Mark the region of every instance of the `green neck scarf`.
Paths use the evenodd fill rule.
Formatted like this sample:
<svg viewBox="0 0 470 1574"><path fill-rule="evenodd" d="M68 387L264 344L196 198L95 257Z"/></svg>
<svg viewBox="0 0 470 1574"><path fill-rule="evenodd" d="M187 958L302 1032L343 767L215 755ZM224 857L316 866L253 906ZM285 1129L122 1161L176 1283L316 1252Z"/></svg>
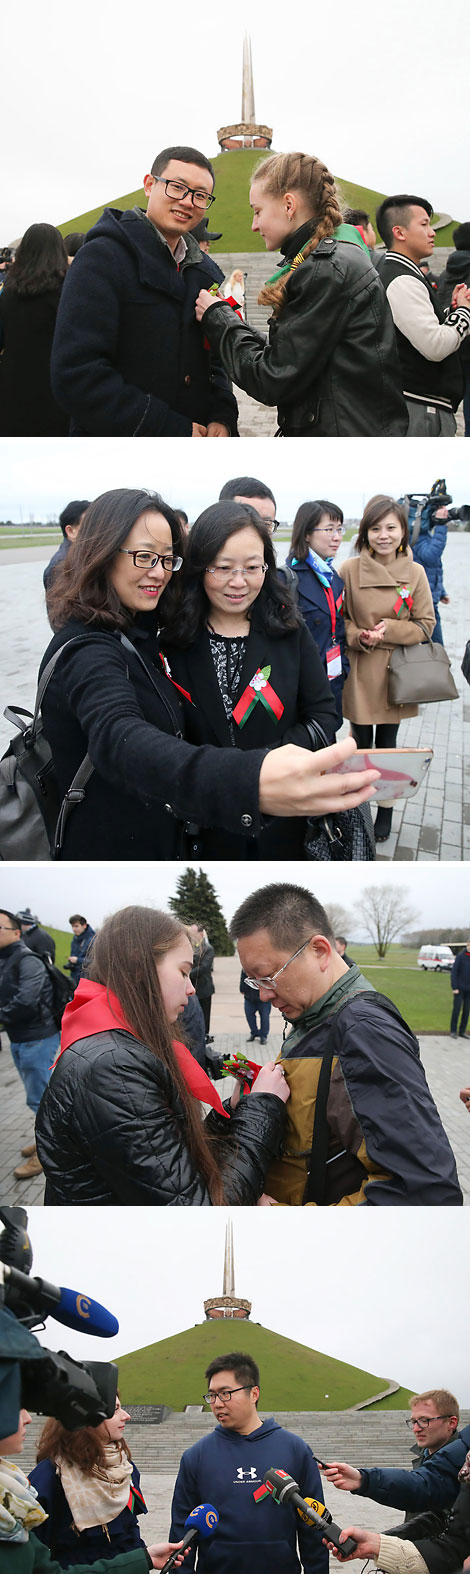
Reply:
<svg viewBox="0 0 470 1574"><path fill-rule="evenodd" d="M345 223L341 223L333 232L332 238L345 242L358 245L369 255L368 249L359 232L355 226ZM305 250L309 242L307 241L304 246L296 255L292 261L284 265L273 274L266 282L267 285L277 283L279 279L291 272L295 271L304 259Z"/></svg>
<svg viewBox="0 0 470 1574"><path fill-rule="evenodd" d="M293 1025L284 1042L284 1048L292 1049L295 1043L300 1041L311 1027L317 1026L327 1017L338 1010L344 999L363 992L374 992L374 987L368 983L355 963L345 974L341 976L323 996L307 1008Z"/></svg>

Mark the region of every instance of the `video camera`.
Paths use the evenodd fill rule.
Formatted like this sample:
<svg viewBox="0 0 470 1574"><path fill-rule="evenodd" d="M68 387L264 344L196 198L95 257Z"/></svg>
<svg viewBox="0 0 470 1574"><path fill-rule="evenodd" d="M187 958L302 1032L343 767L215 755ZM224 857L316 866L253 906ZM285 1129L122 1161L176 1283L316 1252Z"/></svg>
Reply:
<svg viewBox="0 0 470 1574"><path fill-rule="evenodd" d="M452 502L452 496L447 490L445 479L438 479L427 494L408 494L402 499L407 515L411 546L415 544L419 536L427 533L432 530L436 524L457 521L466 526L470 525L470 505L463 504L459 508L450 506ZM436 520L436 514L442 508L447 508L447 521Z"/></svg>
<svg viewBox="0 0 470 1574"><path fill-rule="evenodd" d="M84 1426L97 1426L114 1414L118 1374L116 1363L95 1361L77 1362L62 1351L56 1353L43 1347L31 1332L32 1328L43 1326L48 1315L81 1331L109 1337L118 1331L118 1321L96 1302L73 1291L62 1289L40 1278L31 1277L33 1255L27 1228L27 1214L21 1207L0 1207L0 1219L4 1226L0 1241L0 1437L7 1437L17 1430L19 1409L23 1406L37 1413L56 1417L68 1431Z"/></svg>

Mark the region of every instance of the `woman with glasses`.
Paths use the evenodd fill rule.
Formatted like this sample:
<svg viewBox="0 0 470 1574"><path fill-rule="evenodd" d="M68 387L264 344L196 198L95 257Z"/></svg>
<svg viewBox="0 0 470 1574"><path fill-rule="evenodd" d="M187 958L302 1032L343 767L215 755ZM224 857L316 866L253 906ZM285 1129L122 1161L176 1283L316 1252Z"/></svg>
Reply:
<svg viewBox="0 0 470 1574"><path fill-rule="evenodd" d="M169 914L141 906L124 908L107 919L95 938L87 978L82 978L62 1022L61 1050L37 1118L37 1144L46 1177L46 1205L150 1205L167 1206L256 1205L262 1194L266 1175L282 1143L288 1090L282 1068L271 1062L261 1068L251 1093L240 1100L238 1084L226 1105L182 1041L178 1019L194 990L190 977L194 950L187 928ZM204 1121L203 1105L211 1111Z"/></svg>
<svg viewBox="0 0 470 1574"><path fill-rule="evenodd" d="M238 754L259 747L282 753L282 746L293 742L306 751L315 751L334 739L336 714L333 697L314 641L294 604L292 593L277 577L271 536L267 525L249 505L220 500L203 512L191 529L182 578L181 599L171 623L165 621L163 644L172 674L185 694L185 732L192 743L232 750L234 764ZM300 817L287 822L275 817L258 833L246 839L217 828L194 828L193 855L225 858L302 857L306 822ZM247 775L251 769L249 751L245 756Z"/></svg>
<svg viewBox="0 0 470 1574"><path fill-rule="evenodd" d="M357 228L342 222L341 199L332 174L320 159L296 152L272 155L258 163L251 183L252 230L262 235L268 252L282 252L283 262L267 281L258 300L270 310L268 339L242 322L232 309L203 288L196 303L197 321L202 321L209 343L235 384L264 405L277 406L280 434L304 437L406 435L408 423L392 317L381 283Z"/></svg>
<svg viewBox="0 0 470 1574"><path fill-rule="evenodd" d="M410 546L406 515L401 505L392 498L380 494L373 497L366 506L359 528L354 554L341 564L340 574L344 584L343 610L350 665L350 670L343 693L343 712L350 721L352 733L359 749L371 748L375 737L375 748L395 748L400 720L418 715L418 705L392 706L388 699L388 670L391 651L394 647L421 643L433 631L435 620L432 598L425 570L414 561ZM392 824L392 807L387 803L379 806L374 828L375 842L387 841Z"/></svg>
<svg viewBox="0 0 470 1574"><path fill-rule="evenodd" d="M43 676L52 657L60 654L41 703L44 732L50 745L61 804L83 764L70 813L63 823L61 855L69 859L175 858L182 849L183 826L187 820L246 838L256 833L263 813L291 816L342 806L346 780L356 802L370 796L374 773L337 778L320 774L343 759L344 744L320 764L304 748L268 754L261 738L251 729L251 753L243 760L230 746L195 748L183 740L184 716L194 711L164 660L159 635L160 618L171 615L182 561L183 535L178 518L157 493L124 489L105 493L88 507L75 542L53 579L47 606L55 633L39 669ZM265 576L255 567L255 595Z"/></svg>
<svg viewBox="0 0 470 1574"><path fill-rule="evenodd" d="M333 561L343 535L343 512L338 506L325 500L301 503L294 520L288 563L295 572L298 584L298 605L318 647L336 705L336 724L339 729L342 723L342 689L349 667L342 609L343 582L334 568Z"/></svg>

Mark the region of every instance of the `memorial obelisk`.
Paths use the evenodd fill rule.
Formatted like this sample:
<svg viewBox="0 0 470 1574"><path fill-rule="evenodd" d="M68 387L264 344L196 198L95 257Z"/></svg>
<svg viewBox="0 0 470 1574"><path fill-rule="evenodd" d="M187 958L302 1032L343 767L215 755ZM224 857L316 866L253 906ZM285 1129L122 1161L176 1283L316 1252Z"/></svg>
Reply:
<svg viewBox="0 0 470 1574"><path fill-rule="evenodd" d="M246 34L243 45L242 88L242 115L241 122L220 128L217 133L219 145L222 151L231 151L243 148L253 148L270 149L272 140L272 128L256 123L251 45L250 37Z"/></svg>
<svg viewBox="0 0 470 1574"><path fill-rule="evenodd" d="M209 1299L204 1302L205 1315L207 1320L214 1320L224 1318L248 1320L252 1307L252 1303L244 1299L237 1298L235 1294L235 1283L233 1233L232 1224L230 1220L226 1227L224 1256L223 1287L222 1295Z"/></svg>

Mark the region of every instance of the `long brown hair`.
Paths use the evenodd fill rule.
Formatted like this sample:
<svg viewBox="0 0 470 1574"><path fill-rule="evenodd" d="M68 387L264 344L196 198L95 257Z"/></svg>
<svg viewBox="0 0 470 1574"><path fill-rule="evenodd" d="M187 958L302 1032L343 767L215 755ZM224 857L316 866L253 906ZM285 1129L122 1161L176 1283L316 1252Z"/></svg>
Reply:
<svg viewBox="0 0 470 1574"><path fill-rule="evenodd" d="M37 1464L47 1459L56 1462L62 1460L69 1464L75 1465L86 1475L91 1475L96 1467L101 1470L105 1469L106 1458L105 1454L106 1442L99 1434L98 1428L84 1427L69 1432L56 1418L50 1418L45 1421L37 1446ZM131 1461L131 1453L123 1436L116 1445Z"/></svg>
<svg viewBox="0 0 470 1574"><path fill-rule="evenodd" d="M104 985L117 996L124 1014L138 1041L147 1046L158 1060L166 1066L184 1109L187 1145L194 1165L206 1182L213 1204L223 1204L225 1200L223 1184L215 1153L217 1142L207 1136L201 1121L199 1107L188 1088L176 1057L173 1045L173 1034L179 1036L168 1020L163 1001L156 965L188 932L178 920L167 913L145 906L127 906L109 917L96 935L88 954L87 971L89 978Z"/></svg>
<svg viewBox="0 0 470 1574"><path fill-rule="evenodd" d="M331 235L342 221L339 192L334 177L323 162L316 157L295 152L284 154L276 154L259 162L253 173L252 184L256 183L270 195L281 198L289 191L300 192L309 207L315 228L311 237L302 249L304 258L315 250L321 240ZM264 285L259 297L259 302L272 307L276 316L281 311L288 281L295 269L293 265L276 283Z"/></svg>
<svg viewBox="0 0 470 1574"><path fill-rule="evenodd" d="M183 531L176 515L157 493L141 489L122 488L106 492L90 503L81 522L77 536L64 560L56 569L47 598L47 610L52 627L57 631L73 618L93 625L98 623L107 627L124 629L132 623L132 613L123 606L111 581L109 573L117 553L142 513L154 512L162 514L170 526L174 554L183 556ZM165 591L171 603L173 575Z"/></svg>

